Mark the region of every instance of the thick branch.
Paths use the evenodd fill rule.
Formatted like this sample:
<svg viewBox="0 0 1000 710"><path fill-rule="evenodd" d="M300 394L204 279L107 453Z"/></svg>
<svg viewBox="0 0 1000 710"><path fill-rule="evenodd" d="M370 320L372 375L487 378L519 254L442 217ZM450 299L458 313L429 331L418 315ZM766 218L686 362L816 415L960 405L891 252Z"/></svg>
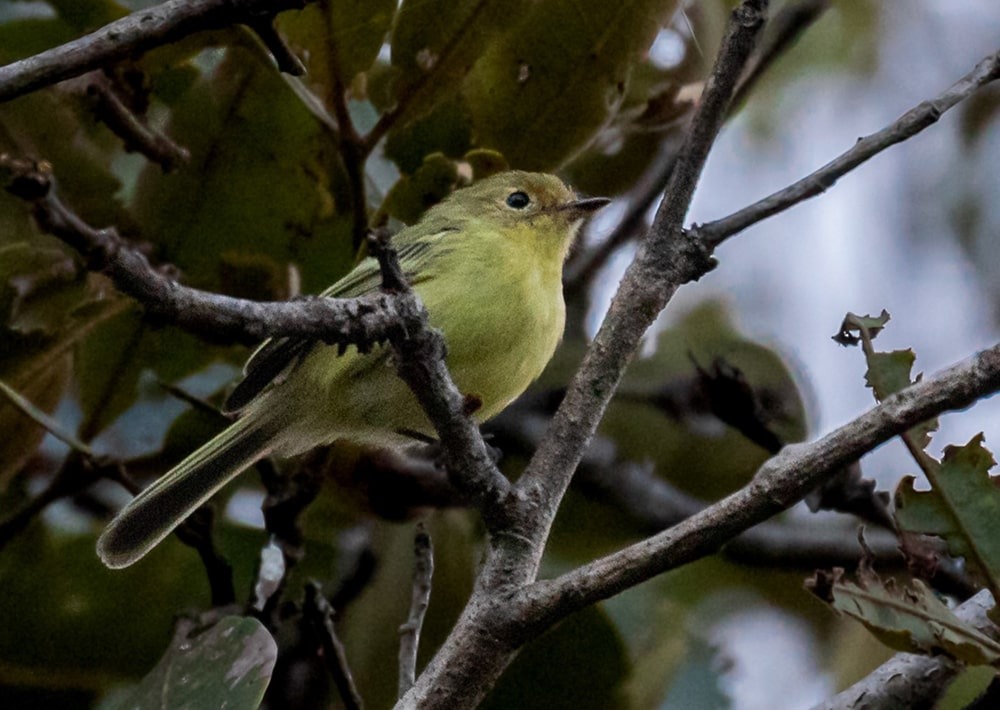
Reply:
<svg viewBox="0 0 1000 710"><path fill-rule="evenodd" d="M727 217L692 228L689 234L702 240L707 247L714 248L730 237L763 220L781 212L807 199L821 194L834 185L838 179L884 150L908 139L937 122L942 114L969 96L982 86L1000 78L1000 51L979 61L974 69L933 100L923 102L900 117L897 121L877 132L861 139L850 149L829 163L793 184Z"/></svg>
<svg viewBox="0 0 1000 710"><path fill-rule="evenodd" d="M793 505L828 476L890 438L942 412L964 408L1000 389L1000 345L996 345L938 374L913 385L891 397L862 416L813 443L789 445L762 466L751 483L735 493L660 534L598 560L554 580L536 583L528 594L531 615L544 619L543 628L573 611L616 594L654 576L712 553L742 532Z"/></svg>
<svg viewBox="0 0 1000 710"><path fill-rule="evenodd" d="M7 100L141 53L199 31L216 29L242 23L259 28L267 18L280 11L301 7L314 0L168 0L158 5L130 14L78 39L7 65L0 68L0 101ZM275 43L273 36L265 36L264 41L274 51L281 43ZM288 57L280 55L277 60L285 68L290 68Z"/></svg>
<svg viewBox="0 0 1000 710"><path fill-rule="evenodd" d="M554 420L552 428L517 485L508 505L512 510L511 524L491 534L489 556L477 580L477 589L446 642L406 696L400 700L399 707L454 708L473 706L495 681L517 647L528 639L517 630L519 623L500 630L497 625L505 615L509 592L535 577L553 518L573 472L642 336L677 287L712 268L707 253L681 236L680 227L708 152L722 122L740 74L763 23L766 0L745 0L735 11L717 61L688 134L649 239L630 268L597 337Z"/></svg>
<svg viewBox="0 0 1000 710"><path fill-rule="evenodd" d="M517 487L537 507L531 536L535 544L532 557L522 568L526 582L534 577L551 522L577 465L645 331L649 327L678 287L713 268L709 254L681 233L681 226L710 148L724 120L732 94L762 26L767 3L759 0L747 0L734 11L728 32L669 181L666 193L645 243L627 271L601 327L554 418L548 437L543 441Z"/></svg>
<svg viewBox="0 0 1000 710"><path fill-rule="evenodd" d="M816 706L813 710L853 710L861 707L867 710L902 710L906 708L925 708L942 694L950 682L963 670L963 666L946 656L928 656L904 653L899 653L866 677L832 698ZM984 590L954 609L959 618L992 637L997 639L997 628L989 619L987 614L993 606L993 600L988 590Z"/></svg>

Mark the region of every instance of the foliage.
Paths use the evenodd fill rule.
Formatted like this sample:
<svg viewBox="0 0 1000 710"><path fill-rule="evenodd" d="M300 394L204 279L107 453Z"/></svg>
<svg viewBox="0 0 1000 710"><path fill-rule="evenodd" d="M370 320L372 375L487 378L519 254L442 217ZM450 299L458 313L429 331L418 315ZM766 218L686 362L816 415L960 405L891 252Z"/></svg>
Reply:
<svg viewBox="0 0 1000 710"><path fill-rule="evenodd" d="M234 296L272 301L317 292L351 268L360 254L366 227L410 223L456 188L507 167L560 172L585 192L624 196L679 138L701 87L730 2L710 0L678 14L678 0L496 2L492 0L321 0L278 16L274 25L308 70L302 78L280 74L262 42L244 27L211 28L70 81L0 104L0 152L52 163L63 200L91 225L111 225L187 285ZM306 579L316 579L335 606L335 623L362 696L375 708L394 703L397 638L409 598L412 518L428 516L436 550L434 590L421 644L421 666L445 639L471 591L485 535L477 518L446 495L394 477L382 454L345 445L259 470L274 506L274 470L298 484L313 474L323 482L302 518L302 552L269 607L206 612L217 622L167 641L178 610L209 607L218 590L194 552L172 537L136 569L110 574L96 560L93 541L111 511L125 500L117 473L93 485L87 475L112 461L145 485L225 423L215 410L248 350L228 342L208 342L146 316L66 247L40 229L20 200L0 192L0 581L5 589L0 611L0 705L13 707L57 700L67 706L255 706L268 688L272 707L289 703L288 679L307 677L304 705L326 706L336 694L301 603ZM721 303L701 303L658 333L653 354L633 365L599 432L618 462L642 462L697 501L715 499L746 483L777 446L806 438L806 405L794 372L774 349L740 333ZM789 573L715 560L677 572L668 586L648 585L622 601L584 610L529 644L501 678L485 707L696 707L721 703L723 673L703 629L682 629L714 591L744 588L807 619L816 633L831 633L830 620L789 593ZM917 492L907 479L895 493L899 526L945 539L949 553L974 561L992 589L1000 590L1000 556L989 533L997 504L989 457L979 438L935 461L924 455L934 490ZM915 585L905 598L870 574L858 586L832 579L834 604L906 650L946 651L969 662L996 663L995 643L955 624L927 588ZM57 46L149 4L141 0L46 0L0 7L0 65ZM650 532L631 512L572 490L556 523L543 571L553 575ZM265 535L258 528L260 487L248 476L218 496L214 540L231 569L238 604L252 597ZM576 290L568 336L543 378L518 407L525 418L548 412L578 364L587 342L580 324L589 295ZM187 151L187 161L167 171L107 122L96 106L95 84L107 84L144 126ZM835 66L829 46L851 46L851 68L875 51L878 6L868 2L851 4L825 38L821 67ZM911 383L912 352L870 353L868 381L880 402ZM868 342L885 325L885 318L846 321L843 342ZM59 500L15 535L5 525L48 493ZM46 436L47 427L79 450L81 475L65 483L65 448ZM666 65L649 51L664 38L677 44L678 61ZM528 453L510 448L503 471L516 478ZM907 434L922 453L935 426L929 421ZM788 82L808 67L800 61L779 66L779 81Z"/></svg>

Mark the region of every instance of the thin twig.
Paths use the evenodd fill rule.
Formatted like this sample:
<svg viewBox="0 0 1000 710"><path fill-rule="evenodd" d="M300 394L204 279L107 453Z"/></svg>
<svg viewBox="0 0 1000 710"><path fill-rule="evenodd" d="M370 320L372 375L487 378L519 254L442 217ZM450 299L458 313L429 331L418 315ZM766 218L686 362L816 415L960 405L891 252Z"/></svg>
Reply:
<svg viewBox="0 0 1000 710"><path fill-rule="evenodd" d="M183 543L196 551L205 570L211 594L212 605L217 608L235 603L236 597L232 567L228 560L220 553L215 543L214 534L215 510L207 505L203 505L187 518L175 530L176 537Z"/></svg>
<svg viewBox="0 0 1000 710"><path fill-rule="evenodd" d="M338 575L333 590L328 596L329 602L335 614L340 614L365 589L372 579L378 564L373 547L373 526L369 520L339 533L336 546Z"/></svg>
<svg viewBox="0 0 1000 710"><path fill-rule="evenodd" d="M326 53L330 78L327 103L331 105L339 128L338 136L339 154L350 184L350 194L352 225L352 243L355 250L360 247L368 228L368 216L364 166L366 157L364 140L359 134L352 120L347 103L347 88L339 60L338 47L333 44L334 31L332 27L328 27ZM333 14L330 9L330 0L319 0L323 16L328 24L332 22Z"/></svg>
<svg viewBox="0 0 1000 710"><path fill-rule="evenodd" d="M314 0L169 0L149 8L134 12L87 35L0 68L0 101L4 101L114 63L200 31L215 29L242 23L256 23L283 10L301 7Z"/></svg>
<svg viewBox="0 0 1000 710"><path fill-rule="evenodd" d="M889 126L858 140L854 146L832 161L797 182L750 205L725 218L692 227L688 233L704 242L706 246L714 248L730 237L763 220L784 211L805 200L820 195L835 184L837 180L879 153L910 138L938 121L943 114L986 84L1000 78L1000 51L981 60L974 69L934 99L923 102L907 112Z"/></svg>
<svg viewBox="0 0 1000 710"><path fill-rule="evenodd" d="M586 288L612 255L622 246L639 236L646 216L654 202L662 196L672 173L676 154L680 146L676 140L667 140L661 148L658 156L637 183L623 218L611 233L597 246L569 264L565 281L568 293L577 293ZM797 0L782 7L768 23L760 44L750 56L727 112L728 117L732 116L757 85L759 80L808 28L817 21L830 6L832 0Z"/></svg>
<svg viewBox="0 0 1000 710"><path fill-rule="evenodd" d="M268 49L273 57L279 71L292 76L302 76L306 74L306 68L300 59L289 47L273 25L273 17L265 17L245 23L254 32Z"/></svg>
<svg viewBox="0 0 1000 710"><path fill-rule="evenodd" d="M416 526L414 541L414 565L410 611L407 620L399 629L400 638L399 661L399 688L398 697L402 697L413 686L416 676L417 656L421 631L424 619L429 603L434 564L432 540L423 522L419 521Z"/></svg>
<svg viewBox="0 0 1000 710"><path fill-rule="evenodd" d="M4 382L0 380L0 393L8 399L21 412L56 438L92 460L96 458L96 454L89 446L63 427L59 422Z"/></svg>
<svg viewBox="0 0 1000 710"><path fill-rule="evenodd" d="M63 498L74 496L102 478L116 478L122 463L108 459L90 457L81 450L73 449L69 454L46 487L39 493L0 521L0 551L22 531L50 504Z"/></svg>
<svg viewBox="0 0 1000 710"><path fill-rule="evenodd" d="M126 150L138 152L159 165L164 172L169 172L181 164L187 163L191 157L189 151L176 143L164 134L149 127L146 122L127 105L118 94L116 88L103 72L93 72L86 77L86 94L93 99L95 113L115 135L122 139Z"/></svg>
<svg viewBox="0 0 1000 710"><path fill-rule="evenodd" d="M305 619L309 621L320 637L324 658L345 707L349 710L360 710L363 706L363 701L356 687L347 661L345 649L337 634L333 619L335 613L322 593L318 583L307 583L303 614Z"/></svg>

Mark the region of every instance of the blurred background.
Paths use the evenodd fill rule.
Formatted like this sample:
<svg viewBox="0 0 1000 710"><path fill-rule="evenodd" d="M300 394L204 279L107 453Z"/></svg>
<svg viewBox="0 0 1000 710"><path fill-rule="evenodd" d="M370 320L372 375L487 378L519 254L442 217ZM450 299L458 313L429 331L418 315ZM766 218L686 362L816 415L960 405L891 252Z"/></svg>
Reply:
<svg viewBox="0 0 1000 710"><path fill-rule="evenodd" d="M654 328L601 429L593 469L633 466L649 479L671 484L698 506L744 484L768 454L766 448L726 424L699 399L697 368L735 367L757 393L767 425L783 442L821 436L873 406L862 354L831 341L847 311L893 316L876 346L916 351L916 371L932 373L997 341L1000 256L1000 86L984 89L924 132L849 174L827 193L751 228L718 249L719 268L679 291ZM68 83L0 105L0 149L51 161L66 200L95 226L113 224L155 257L177 264L190 284L248 297L277 298L321 289L351 266L357 245L356 186L323 125L336 88L360 133L377 127L414 75L401 50L433 42L419 12L449 14L437 3L340 4L352 32L340 37L340 85L332 79L317 9L283 15L278 26L311 70L305 81L279 78L245 34L209 33L151 53L138 64L108 73L116 90L131 89L132 108L190 152L189 162L169 172L124 145L96 116L85 85ZM603 93L584 108L544 94L515 108L487 64L441 80L441 89L387 132L362 167L366 213L400 226L460 183L506 165L557 171L585 192L620 198L592 224L569 268L570 321L564 345L537 386L493 427L509 475L516 477L634 252L634 239L611 251L600 247L638 201L636 186L671 152L715 53L731 1L643 2L619 63L595 80ZM891 653L854 622L834 616L802 590L802 580L829 560L719 555L667 574L570 619L525 649L485 703L491 708L807 708L869 672ZM129 497L112 479L62 487L31 515L20 514L52 491L68 449L8 405L0 405L0 531L0 706L110 707L168 649L175 614L211 606L211 592L197 554L173 538L127 572L105 571L92 550L104 520ZM149 325L100 278L87 277L69 252L35 228L17 199L0 196L0 274L4 282L0 377L98 452L125 461L132 476L147 482L211 435L222 422L199 403L218 404L249 351ZM1000 8L991 0L835 0L765 72L721 133L696 194L688 222L716 220L806 175L920 102L938 94L1000 46ZM424 483L402 491L401 473L372 453L339 445L309 461L322 469L325 487L303 516L307 554L287 584L282 609L269 623L282 655L267 703L309 707L338 702L292 625L306 579L317 579L336 604L338 628L368 707L388 707L394 698L397 631L408 607L414 518L426 518L435 540L437 569L421 660L442 641L470 590L484 534L474 515L433 496ZM652 522L589 475L565 499L545 561L545 575L557 574L651 533ZM0 1L0 64L54 46L150 2ZM263 489L251 474L221 497L215 530L219 548L233 566L237 601L248 595L263 541ZM1000 437L1000 404L988 399L966 413L943 416L931 453L985 431L987 447ZM853 543L858 520L837 512L810 513L804 504L784 517L788 537L806 529ZM890 443L863 459L863 472L887 492L915 467L900 444ZM540 46L570 4L550 2L553 14L522 20L517 41L481 44L498 56ZM972 672L953 688L948 707L959 707L990 679ZM601 3L578 0L593 27L565 26L561 40L598 31ZM541 104L558 117L522 128ZM544 55L524 65L544 76ZM572 279L589 262L590 278Z"/></svg>

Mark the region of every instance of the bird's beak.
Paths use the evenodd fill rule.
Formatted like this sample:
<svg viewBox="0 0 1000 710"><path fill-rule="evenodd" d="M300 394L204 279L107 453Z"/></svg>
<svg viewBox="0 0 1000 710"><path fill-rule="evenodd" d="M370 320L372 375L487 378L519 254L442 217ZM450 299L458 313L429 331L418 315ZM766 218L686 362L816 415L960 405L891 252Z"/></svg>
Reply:
<svg viewBox="0 0 1000 710"><path fill-rule="evenodd" d="M593 197L578 200L565 204L562 209L571 213L573 217L581 219L585 218L609 204L611 199L603 197Z"/></svg>

